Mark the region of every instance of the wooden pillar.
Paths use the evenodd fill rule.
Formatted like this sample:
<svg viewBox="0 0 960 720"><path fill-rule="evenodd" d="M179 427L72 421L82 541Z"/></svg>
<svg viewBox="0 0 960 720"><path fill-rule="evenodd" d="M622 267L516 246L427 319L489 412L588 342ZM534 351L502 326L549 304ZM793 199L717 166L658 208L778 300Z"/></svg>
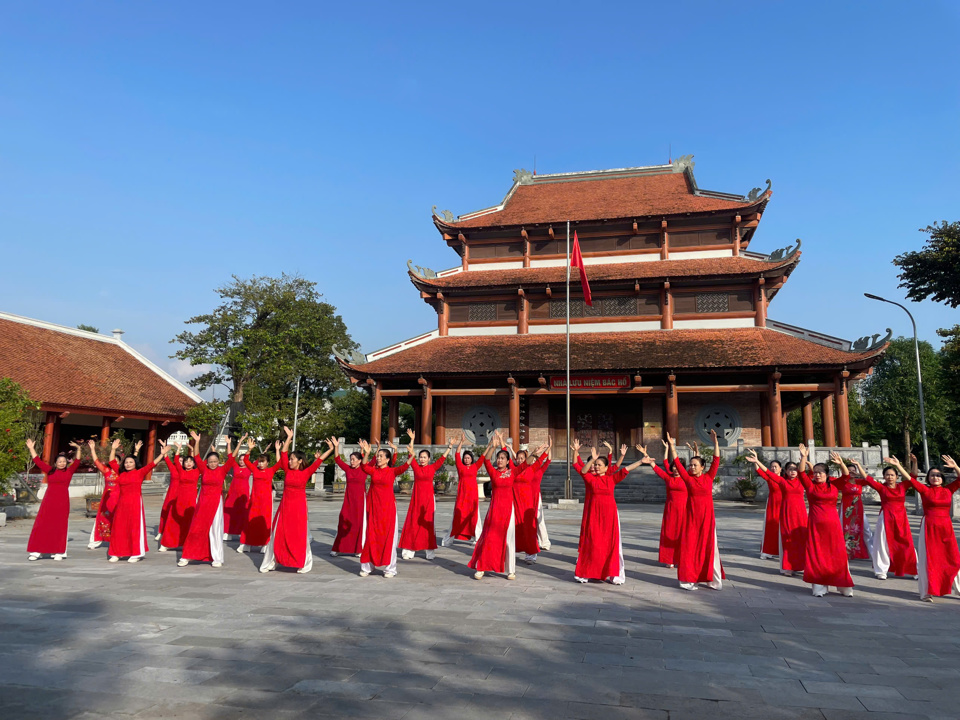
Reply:
<svg viewBox="0 0 960 720"><path fill-rule="evenodd" d="M781 413L782 430L782 434L784 446L789 446L788 420L789 413L785 412Z"/></svg>
<svg viewBox="0 0 960 720"><path fill-rule="evenodd" d="M513 378L509 378L508 382L510 386L509 411L509 432L514 452L517 452L520 448L520 396L517 390L516 382Z"/></svg>
<svg viewBox="0 0 960 720"><path fill-rule="evenodd" d="M523 243L523 268L530 268L530 244L529 237L527 232L524 228L522 231Z"/></svg>
<svg viewBox="0 0 960 720"><path fill-rule="evenodd" d="M666 430L676 441L679 428L678 397L676 390L676 377L673 373L667 376L666 389L666 413L665 422Z"/></svg>
<svg viewBox="0 0 960 720"><path fill-rule="evenodd" d="M462 271L469 271L469 247L463 238L462 233L460 236L461 240L462 254Z"/></svg>
<svg viewBox="0 0 960 720"><path fill-rule="evenodd" d="M381 439L382 427L382 397L380 384L372 380L367 381L372 385L371 415L370 436L370 442L375 443Z"/></svg>
<svg viewBox="0 0 960 720"><path fill-rule="evenodd" d="M422 444L428 445L432 444L432 382L421 377L419 381L423 389L421 404L420 423L419 437Z"/></svg>
<svg viewBox="0 0 960 720"><path fill-rule="evenodd" d="M103 415L102 420L100 438L100 445L106 445L109 441L111 430L111 426L113 418Z"/></svg>
<svg viewBox="0 0 960 720"><path fill-rule="evenodd" d="M804 403L801 407L803 435L801 439L805 444L814 439L813 400Z"/></svg>
<svg viewBox="0 0 960 720"><path fill-rule="evenodd" d="M398 433L399 407L399 399L395 397L388 397L388 439L395 441Z"/></svg>
<svg viewBox="0 0 960 720"><path fill-rule="evenodd" d="M518 290L518 334L528 334L529 320L529 304L525 296L523 289L522 288Z"/></svg>
<svg viewBox="0 0 960 720"><path fill-rule="evenodd" d="M769 400L769 413L771 428L771 439L773 446L782 447L786 446L786 439L784 429L784 415L782 411L782 407L780 391L780 383L781 373L775 372L770 375L768 396Z"/></svg>
<svg viewBox="0 0 960 720"><path fill-rule="evenodd" d="M449 314L449 305L442 293L438 293L438 298L440 305L438 312L438 330L440 336L448 336Z"/></svg>
<svg viewBox="0 0 960 720"><path fill-rule="evenodd" d="M839 447L852 447L849 417L848 396L848 383L849 371L844 371L836 376L835 381L836 416L837 422L837 439Z"/></svg>
<svg viewBox="0 0 960 720"><path fill-rule="evenodd" d="M661 224L661 259L665 260L669 259L669 234L667 228L667 221L662 219Z"/></svg>
<svg viewBox="0 0 960 720"><path fill-rule="evenodd" d="M827 447L836 447L835 419L834 410L834 399L832 395L826 395L821 400L821 406L822 420L824 439L824 445Z"/></svg>
<svg viewBox="0 0 960 720"><path fill-rule="evenodd" d="M447 443L446 434L446 397L439 397L437 401L435 430L434 437L434 444L443 445Z"/></svg>
<svg viewBox="0 0 960 720"><path fill-rule="evenodd" d="M756 306L755 309L755 327L766 327L766 303L765 278L759 278L756 288L755 299Z"/></svg>
<svg viewBox="0 0 960 720"><path fill-rule="evenodd" d="M661 296L660 300L661 308L661 329L673 329L673 305L672 294L669 281L665 281L661 290Z"/></svg>
<svg viewBox="0 0 960 720"><path fill-rule="evenodd" d="M149 421L148 424L147 436L145 442L146 451L143 463L145 465L151 465L156 457L157 433L158 424L157 421ZM148 481L152 475L152 471L147 474Z"/></svg>
<svg viewBox="0 0 960 720"><path fill-rule="evenodd" d="M740 228L741 216L739 215L735 215L733 223L733 238L734 242L733 249L733 256L740 256L741 244Z"/></svg>
<svg viewBox="0 0 960 720"><path fill-rule="evenodd" d="M55 457L54 450L56 431L56 427L59 423L59 414L47 411L46 416L44 430L42 457L43 461L49 465L52 465L52 459Z"/></svg>
<svg viewBox="0 0 960 720"><path fill-rule="evenodd" d="M761 445L768 448L772 445L768 395L765 393L760 393L760 407L761 429Z"/></svg>

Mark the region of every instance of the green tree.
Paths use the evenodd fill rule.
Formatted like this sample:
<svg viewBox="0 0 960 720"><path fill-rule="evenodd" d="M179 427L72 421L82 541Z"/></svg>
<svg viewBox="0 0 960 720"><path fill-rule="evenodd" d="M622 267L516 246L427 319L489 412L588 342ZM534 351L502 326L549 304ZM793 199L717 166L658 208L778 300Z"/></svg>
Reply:
<svg viewBox="0 0 960 720"><path fill-rule="evenodd" d="M41 405L31 400L25 390L10 378L0 378L0 493L9 492L11 479L16 473L25 471L29 466L30 456L25 444L26 438L35 436L36 419L35 415Z"/></svg>
<svg viewBox="0 0 960 720"><path fill-rule="evenodd" d="M77 325L77 329L89 332L95 333L99 333L99 328L89 325L81 323Z"/></svg>
<svg viewBox="0 0 960 720"><path fill-rule="evenodd" d="M929 238L922 250L904 253L896 257L893 262L901 271L898 276L901 281L899 287L907 288L907 297L912 300L919 301L931 298L935 301L945 303L954 308L960 306L960 230L960 222L949 223L943 220L940 224L935 223L919 231L929 234Z"/></svg>
<svg viewBox="0 0 960 720"><path fill-rule="evenodd" d="M892 451L900 455L918 451L921 446L919 403L917 389L916 362L912 338L898 337L892 341L884 356L874 368L874 373L863 382L864 408L870 419L870 427L864 439L873 442L885 437L890 441ZM940 357L929 342L924 341L919 344L928 439L932 459L945 450L951 439L949 420L953 407L942 391Z"/></svg>
<svg viewBox="0 0 960 720"><path fill-rule="evenodd" d="M190 318L186 324L201 326L197 332L185 331L172 340L184 346L173 355L196 366L209 366L208 370L190 382L201 390L220 384L230 387L235 425L259 437L278 437L283 424L292 425L296 408L298 427L298 446L315 447L329 425L327 418L333 393L348 384L332 356L333 345L349 351L357 347L348 334L345 324L333 305L324 302L314 283L300 277L283 274L280 278L258 277L243 279L234 276L232 282L216 290L223 302L211 312ZM299 403L296 397L299 384Z"/></svg>

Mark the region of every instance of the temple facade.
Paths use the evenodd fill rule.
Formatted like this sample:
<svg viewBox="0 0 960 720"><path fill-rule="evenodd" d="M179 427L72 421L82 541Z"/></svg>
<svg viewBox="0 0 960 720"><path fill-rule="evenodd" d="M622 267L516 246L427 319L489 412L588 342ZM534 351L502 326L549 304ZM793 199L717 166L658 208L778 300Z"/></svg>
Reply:
<svg viewBox="0 0 960 720"><path fill-rule="evenodd" d="M806 437L813 437L813 412L822 412L826 446L851 446L847 398L851 383L865 376L883 352L886 340L863 338L854 343L769 319L769 305L800 264L800 241L768 254L750 249L771 195L770 184L741 195L703 190L696 184L690 155L667 165L546 175L516 171L513 184L500 204L457 217L434 208L433 221L441 240L459 256L456 267L438 272L408 263L410 281L436 315L436 327L422 335L367 354L336 354L350 380L368 389L373 399L371 438L396 437L399 402L412 404L417 414L418 442L440 444L463 431L471 444L484 444L490 432L500 427L516 446L542 444L552 436L558 460L566 457L565 375L567 243L576 230L592 292L593 306L585 305L576 270L572 271L570 309L571 431L584 445L642 443L659 456L665 431L684 440L708 441L711 427L725 445L786 446L786 414L800 406Z"/></svg>

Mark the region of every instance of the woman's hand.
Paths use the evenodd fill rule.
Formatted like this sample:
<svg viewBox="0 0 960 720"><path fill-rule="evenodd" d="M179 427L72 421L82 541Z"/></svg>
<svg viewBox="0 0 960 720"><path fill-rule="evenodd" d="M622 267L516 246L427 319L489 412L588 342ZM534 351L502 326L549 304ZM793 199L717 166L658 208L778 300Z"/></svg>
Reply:
<svg viewBox="0 0 960 720"><path fill-rule="evenodd" d="M284 431L288 440L292 440L293 432L288 426L284 425L283 428Z"/></svg>
<svg viewBox="0 0 960 720"><path fill-rule="evenodd" d="M414 442L416 434L414 430L412 428L408 428L406 432L410 439L410 443L412 444Z"/></svg>
<svg viewBox="0 0 960 720"><path fill-rule="evenodd" d="M798 447L799 453L802 459L805 460L809 457L809 448L806 444L802 443Z"/></svg>
<svg viewBox="0 0 960 720"><path fill-rule="evenodd" d="M759 464L759 459L755 449L748 449L745 456L745 460L755 465Z"/></svg>
<svg viewBox="0 0 960 720"><path fill-rule="evenodd" d="M190 436L198 443L199 443L201 435L195 431L191 430L190 432Z"/></svg>
<svg viewBox="0 0 960 720"><path fill-rule="evenodd" d="M960 475L960 468L955 460L951 456L947 455L942 455L941 457L943 462L945 466L951 468Z"/></svg>
<svg viewBox="0 0 960 720"><path fill-rule="evenodd" d="M121 446L121 440L118 438L112 441L111 445L111 449L115 451Z"/></svg>

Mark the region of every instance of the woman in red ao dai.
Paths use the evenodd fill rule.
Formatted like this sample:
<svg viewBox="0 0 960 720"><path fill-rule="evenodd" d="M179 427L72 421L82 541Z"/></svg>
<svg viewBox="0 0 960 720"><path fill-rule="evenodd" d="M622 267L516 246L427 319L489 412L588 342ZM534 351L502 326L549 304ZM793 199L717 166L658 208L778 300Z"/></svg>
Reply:
<svg viewBox="0 0 960 720"><path fill-rule="evenodd" d="M228 436L227 443L227 461L221 465L219 453L212 451L208 452L204 463L198 455L194 459L197 465L201 466L201 485L196 508L178 565L182 567L187 565L190 560L210 563L215 568L221 567L224 561L223 530L224 521L223 504L223 490L226 474L237 465L231 450L231 442ZM201 438L198 433L192 432L197 448Z"/></svg>
<svg viewBox="0 0 960 720"><path fill-rule="evenodd" d="M275 472L280 469L280 459L281 444L278 439L274 445L277 462L271 466L269 457L266 453L259 455L255 463L251 462L250 457L256 445L253 439L247 439L248 452L243 457L243 463L251 471L252 483L247 518L240 536L240 542L236 551L241 554L256 547L256 552L261 552L269 543L272 529L273 507L273 480Z"/></svg>
<svg viewBox="0 0 960 720"><path fill-rule="evenodd" d="M48 486L43 498L27 544L28 560L35 561L45 554L51 554L54 560L60 561L66 556L69 512L70 508L69 485L75 472L79 468L81 450L79 444L71 442L70 446L75 448L75 455L72 462L68 462L66 455L58 455L53 468L37 456L33 439L27 439L26 445L35 464L45 475L43 482Z"/></svg>
<svg viewBox="0 0 960 720"><path fill-rule="evenodd" d="M479 493L477 474L482 464L477 462L472 451L461 452L465 437L462 433L456 449L455 457L458 479L457 492L450 531L441 544L445 547L451 546L455 540L475 543L480 536L482 527L479 511Z"/></svg>
<svg viewBox="0 0 960 720"><path fill-rule="evenodd" d="M343 502L338 520L337 533L330 554L333 558L344 553L359 557L362 551L366 527L366 506L365 501L367 474L363 469L368 460L367 456L358 451L350 454L349 463L343 461L339 454L339 440L332 436L329 441L333 444L336 464L344 473L346 482Z"/></svg>
<svg viewBox="0 0 960 720"><path fill-rule="evenodd" d="M491 480L492 496L484 521L481 534L468 565L475 570L474 577L478 580L482 579L486 572L506 573L507 580L516 580L515 567L516 544L513 487L515 469L511 466L510 453L506 448L506 444L500 433L496 432L483 454L483 462ZM490 463L489 456L497 443L500 447L494 464Z"/></svg>
<svg viewBox="0 0 960 720"><path fill-rule="evenodd" d="M429 450L421 450L417 455L417 460L412 464L414 479L411 497L398 545L403 559L412 559L416 551L425 550L427 560L432 560L435 556L437 546L435 526L435 517L436 507L434 481L435 474L445 463L448 456L452 450L452 438L445 452L435 461L431 463L431 454ZM413 430L407 430L412 445L416 436Z"/></svg>
<svg viewBox="0 0 960 720"><path fill-rule="evenodd" d="M412 439L408 449L409 454L407 460L399 466L391 466L398 446L389 442L391 450L379 449L373 461L361 466L370 478L370 484L366 497L366 532L361 557L360 577L368 577L376 567L384 567L384 578L396 577L397 571L397 548L399 536L399 525L394 487L397 478L407 470L413 457ZM371 450L369 443L360 440L361 448L367 456Z"/></svg>
<svg viewBox="0 0 960 720"><path fill-rule="evenodd" d="M655 473L664 481L666 488L666 499L662 515L658 554L658 562L669 568L674 568L678 562L683 525L688 497L687 487L675 466L670 462L671 458L668 446L665 442L665 463L667 470L660 468L655 461L648 455L644 446L638 444L635 448L643 454L641 462L651 466Z"/></svg>
<svg viewBox="0 0 960 720"><path fill-rule="evenodd" d="M134 455L126 456L119 465L114 457L121 441L115 440L111 447L110 465L117 474L118 498L111 525L111 535L108 553L110 562L118 562L121 557L127 557L129 562L134 563L143 558L148 551L145 516L142 494L142 485L153 468L166 457L168 447L162 443L154 461L141 467L136 457L141 443L137 443Z"/></svg>

